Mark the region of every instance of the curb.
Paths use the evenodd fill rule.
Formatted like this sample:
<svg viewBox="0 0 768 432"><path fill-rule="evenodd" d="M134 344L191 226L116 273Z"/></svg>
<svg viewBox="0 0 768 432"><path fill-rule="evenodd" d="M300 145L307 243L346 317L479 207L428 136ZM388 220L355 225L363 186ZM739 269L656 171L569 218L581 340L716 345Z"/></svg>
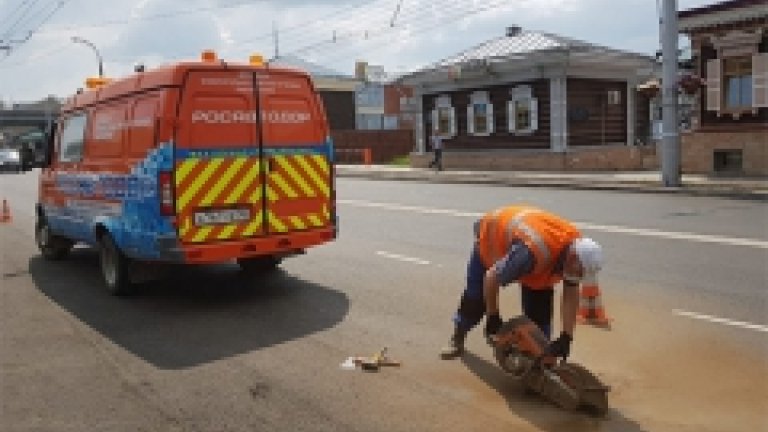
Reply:
<svg viewBox="0 0 768 432"><path fill-rule="evenodd" d="M717 197L752 200L768 201L768 186L758 185L752 188L750 185L714 183L705 184L699 183L691 183L676 187L665 187L655 182L640 180L602 181L598 180L567 178L537 178L531 179L518 176L500 175L484 172L459 172L443 171L439 173L428 171L359 169L355 168L351 169L337 166L336 172L339 177L360 178L375 180L417 181L447 184L481 184L514 187L540 187L561 188L579 190L594 190L623 191L639 193L674 194Z"/></svg>

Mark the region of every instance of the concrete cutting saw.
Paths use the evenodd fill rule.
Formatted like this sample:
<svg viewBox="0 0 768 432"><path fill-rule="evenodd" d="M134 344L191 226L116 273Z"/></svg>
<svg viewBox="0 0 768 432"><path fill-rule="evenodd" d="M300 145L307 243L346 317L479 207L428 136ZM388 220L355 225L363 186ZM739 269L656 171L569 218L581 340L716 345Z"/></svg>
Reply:
<svg viewBox="0 0 768 432"><path fill-rule="evenodd" d="M494 350L495 358L501 367L507 374L527 388L546 399L567 410L584 409L595 415L602 416L608 412L607 394L610 388L605 385L593 374L581 365L560 361L546 352L549 342L546 336L531 320L524 316L519 316L506 321L496 334L488 339Z"/></svg>

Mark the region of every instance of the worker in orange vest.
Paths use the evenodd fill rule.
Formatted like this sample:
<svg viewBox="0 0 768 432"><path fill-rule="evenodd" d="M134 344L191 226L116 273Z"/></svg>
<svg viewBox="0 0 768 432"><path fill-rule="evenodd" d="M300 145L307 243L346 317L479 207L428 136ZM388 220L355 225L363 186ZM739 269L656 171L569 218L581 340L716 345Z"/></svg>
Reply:
<svg viewBox="0 0 768 432"><path fill-rule="evenodd" d="M550 338L553 309L554 285L564 280L561 307L562 330L558 338L549 344L549 353L557 357L568 358L579 304L579 286L582 279L594 280L602 265L602 251L600 245L591 239L583 237L577 228L570 222L554 214L534 207L521 205L504 207L487 213L475 223L475 243L468 263L466 287L454 318L455 329L449 345L441 350L441 357L445 359L455 358L463 353L466 334L486 315L485 337L495 334L502 325L498 304L499 288L515 281L520 282L523 313L532 321Z"/></svg>

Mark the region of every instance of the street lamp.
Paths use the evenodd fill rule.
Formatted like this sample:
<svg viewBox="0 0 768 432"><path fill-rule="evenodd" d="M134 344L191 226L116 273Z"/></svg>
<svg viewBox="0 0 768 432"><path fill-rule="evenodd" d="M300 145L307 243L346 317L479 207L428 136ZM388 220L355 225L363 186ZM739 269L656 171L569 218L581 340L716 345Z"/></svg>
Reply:
<svg viewBox="0 0 768 432"><path fill-rule="evenodd" d="M102 58L98 50L94 44L87 40L77 36L74 36L70 39L75 43L80 43L84 44L88 46L93 50L97 57L99 62L99 77L103 77L103 63Z"/></svg>

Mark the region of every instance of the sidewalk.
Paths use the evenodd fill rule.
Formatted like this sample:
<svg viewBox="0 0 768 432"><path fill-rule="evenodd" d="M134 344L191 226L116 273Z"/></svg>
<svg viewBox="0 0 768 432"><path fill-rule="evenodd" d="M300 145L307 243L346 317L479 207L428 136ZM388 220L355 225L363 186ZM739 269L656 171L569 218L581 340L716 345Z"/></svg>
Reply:
<svg viewBox="0 0 768 432"><path fill-rule="evenodd" d="M661 180L661 173L657 171L627 172L606 172L584 173L528 171L481 171L447 170L439 172L429 169L379 165L336 165L336 172L339 177L353 177L386 180L403 180L447 183L491 184L532 187L552 187L593 190L616 190L636 192L669 193L762 200L768 200L768 178L721 178L702 175L683 174L680 187L664 187Z"/></svg>

